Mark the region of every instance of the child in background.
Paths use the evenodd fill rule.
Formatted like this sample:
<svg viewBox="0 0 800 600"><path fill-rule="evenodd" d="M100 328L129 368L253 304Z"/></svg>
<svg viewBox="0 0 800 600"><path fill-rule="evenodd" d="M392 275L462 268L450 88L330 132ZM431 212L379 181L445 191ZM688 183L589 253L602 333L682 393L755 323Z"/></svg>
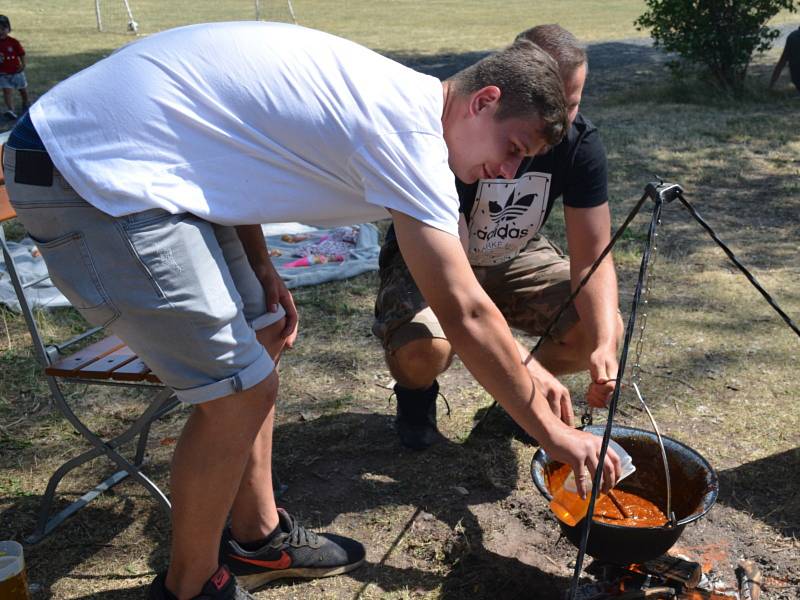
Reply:
<svg viewBox="0 0 800 600"><path fill-rule="evenodd" d="M4 101L7 109L2 115L6 118L13 121L18 115L14 112L13 89L18 89L22 102L22 113L28 110L29 103L27 89L27 83L24 72L25 66L25 51L19 41L9 35L11 28L8 16L0 15L0 87L2 88Z"/></svg>

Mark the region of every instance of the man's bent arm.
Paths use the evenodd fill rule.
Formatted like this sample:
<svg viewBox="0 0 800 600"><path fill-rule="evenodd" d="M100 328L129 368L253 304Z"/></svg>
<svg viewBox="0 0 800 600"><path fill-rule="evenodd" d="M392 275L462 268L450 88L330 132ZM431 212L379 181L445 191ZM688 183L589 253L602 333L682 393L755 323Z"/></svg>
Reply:
<svg viewBox="0 0 800 600"><path fill-rule="evenodd" d="M547 400L554 414L571 427L574 423L574 416L569 391L548 371L529 353L528 349L515 339L515 343L522 361L533 380L533 384L538 387ZM464 214L460 212L459 219L459 236L464 251L468 253L469 243L469 231Z"/></svg>
<svg viewBox="0 0 800 600"><path fill-rule="evenodd" d="M469 370L479 382L527 432L539 441L555 459L569 464L576 470L586 465L593 471L597 464L597 437L569 428L554 415L543 395L534 388L529 374L523 365L515 342L503 316L476 280L459 239L396 211L392 211L396 233L401 252L415 281L439 320L451 344ZM606 477L614 478L618 472L618 457L612 456L605 466Z"/></svg>
<svg viewBox="0 0 800 600"><path fill-rule="evenodd" d="M612 257L609 252L575 300L576 308L590 338L593 350L590 359L590 368L598 372L592 373L595 383L617 377L618 299L617 280ZM565 220L570 259L571 284L574 290L610 241L610 212L607 204L589 208L577 208L565 206ZM613 385L609 385L607 391L613 390Z"/></svg>
<svg viewBox="0 0 800 600"><path fill-rule="evenodd" d="M504 405L509 404L509 412L515 417L533 411L533 385L522 364L513 339L502 315L475 279L459 239L422 223L401 213L392 211L396 232L401 252L415 281L438 318L448 338L466 365L490 394ZM533 435L538 437L548 433L537 423L520 423Z"/></svg>
<svg viewBox="0 0 800 600"><path fill-rule="evenodd" d="M273 312L277 311L277 304L282 305L286 312L286 324L281 335L287 339L287 346L292 347L296 334L298 318L293 298L275 269L270 257L262 229L260 225L241 225L235 227L237 235L244 249L250 265L265 290L268 311Z"/></svg>

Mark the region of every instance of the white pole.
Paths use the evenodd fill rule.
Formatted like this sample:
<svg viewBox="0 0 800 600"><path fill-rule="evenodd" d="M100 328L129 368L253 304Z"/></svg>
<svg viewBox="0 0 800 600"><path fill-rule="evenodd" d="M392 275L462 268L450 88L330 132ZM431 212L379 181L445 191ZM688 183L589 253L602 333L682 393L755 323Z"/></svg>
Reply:
<svg viewBox="0 0 800 600"><path fill-rule="evenodd" d="M128 0L123 0L124 4L128 17L128 30L134 33L138 33L138 25L134 19Z"/></svg>
<svg viewBox="0 0 800 600"><path fill-rule="evenodd" d="M255 0L255 20L258 21L260 20L260 2L259 0Z"/></svg>
<svg viewBox="0 0 800 600"><path fill-rule="evenodd" d="M96 18L98 31L103 32L102 22L101 11L100 0L95 0L95 4Z"/></svg>
<svg viewBox="0 0 800 600"><path fill-rule="evenodd" d="M297 20L293 9L292 2L291 0L287 0L288 7L294 24L297 24Z"/></svg>

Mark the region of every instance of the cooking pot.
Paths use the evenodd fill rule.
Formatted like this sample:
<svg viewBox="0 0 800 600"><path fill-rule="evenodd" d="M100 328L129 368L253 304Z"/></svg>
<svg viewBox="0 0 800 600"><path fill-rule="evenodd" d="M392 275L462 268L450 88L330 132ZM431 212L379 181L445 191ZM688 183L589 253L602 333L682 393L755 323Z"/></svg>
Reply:
<svg viewBox="0 0 800 600"><path fill-rule="evenodd" d="M592 520L586 553L597 560L624 565L643 562L660 556L673 546L687 525L705 515L717 499L719 488L718 476L708 462L698 453L681 442L662 436L669 466L672 506L676 523L658 527L636 527L611 524ZM614 425L610 436L632 456L636 471L619 484L619 489L635 494L654 503L666 513L667 485L658 437L654 433L640 429ZM535 486L549 502L552 498L549 486L549 476L563 464L552 460L541 447L532 458L531 472ZM564 536L576 547L580 547L585 517L574 526L558 521ZM587 427L583 430L602 437L605 427L596 425Z"/></svg>

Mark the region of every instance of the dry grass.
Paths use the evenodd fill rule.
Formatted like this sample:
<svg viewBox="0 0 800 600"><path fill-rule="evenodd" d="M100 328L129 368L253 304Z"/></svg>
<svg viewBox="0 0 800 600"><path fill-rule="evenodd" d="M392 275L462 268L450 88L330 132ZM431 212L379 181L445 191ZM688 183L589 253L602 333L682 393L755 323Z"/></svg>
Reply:
<svg viewBox="0 0 800 600"><path fill-rule="evenodd" d="M296 350L284 356L275 464L289 490L282 501L311 524L358 537L367 544L369 565L347 577L271 587L258 598L488 598L557 597L568 581L574 550L563 542L543 500L533 490L527 469L535 448L515 438L506 420L496 413L477 436L468 433L491 400L458 364L441 379L453 415L439 419L449 442L422 454L401 451L392 430L392 410L380 348L370 334L375 274L297 291L303 330ZM800 572L796 564L800 508L793 481L800 466L800 414L796 409L795 372L800 352L798 340L676 202L665 208L643 356L642 388L664 432L700 450L719 470L723 484L718 507L681 539L689 548L724 539L733 553L757 559L768 578L770 599L800 597ZM607 66L593 68L583 111L600 126L609 154L611 200L615 223L621 222L654 174L683 185L689 199L796 322L800 319L798 276L800 137L795 125L799 101L787 85L771 95L762 91L774 53L754 67L752 91L745 99L728 99L698 82L670 83L649 48L617 42L590 47L592 60L616 56ZM40 545L27 549L31 579L43 589L37 598L137 598L166 560L169 521L138 487L127 482L86 509ZM80 446L80 440L51 410L19 317L4 310L0 347L0 525L1 537L19 538L32 530L34 510L49 473ZM414 57L418 64L445 71L473 56L461 52L500 45L525 21L522 3L512 3L502 17L480 4L438 2L422 5L403 2L381 5L349 1L338 5L296 1L295 9L373 46ZM54 12L43 1L17 6L19 34L43 18L81 20L85 27L75 33L58 20L37 31L38 89L128 38L92 34L93 15L73 2ZM638 11L636 2L606 3L599 13L587 1L581 14L538 13L587 33L590 21L609 37L634 35L623 27ZM72 397L103 432L133 415L145 397L120 397L76 387ZM647 215L641 215L616 252L624 313L632 295ZM157 424L149 450L151 471L158 482L166 484L168 461L185 414L178 412ZM56 336L78 327L71 310L40 316L45 327ZM67 497L75 498L91 478L108 471L100 461L66 482ZM624 393L620 422L648 427L629 394ZM566 378L577 402L587 381L581 374ZM563 235L558 209L547 226L554 237ZM143 15L150 5L143 0L133 7Z"/></svg>

